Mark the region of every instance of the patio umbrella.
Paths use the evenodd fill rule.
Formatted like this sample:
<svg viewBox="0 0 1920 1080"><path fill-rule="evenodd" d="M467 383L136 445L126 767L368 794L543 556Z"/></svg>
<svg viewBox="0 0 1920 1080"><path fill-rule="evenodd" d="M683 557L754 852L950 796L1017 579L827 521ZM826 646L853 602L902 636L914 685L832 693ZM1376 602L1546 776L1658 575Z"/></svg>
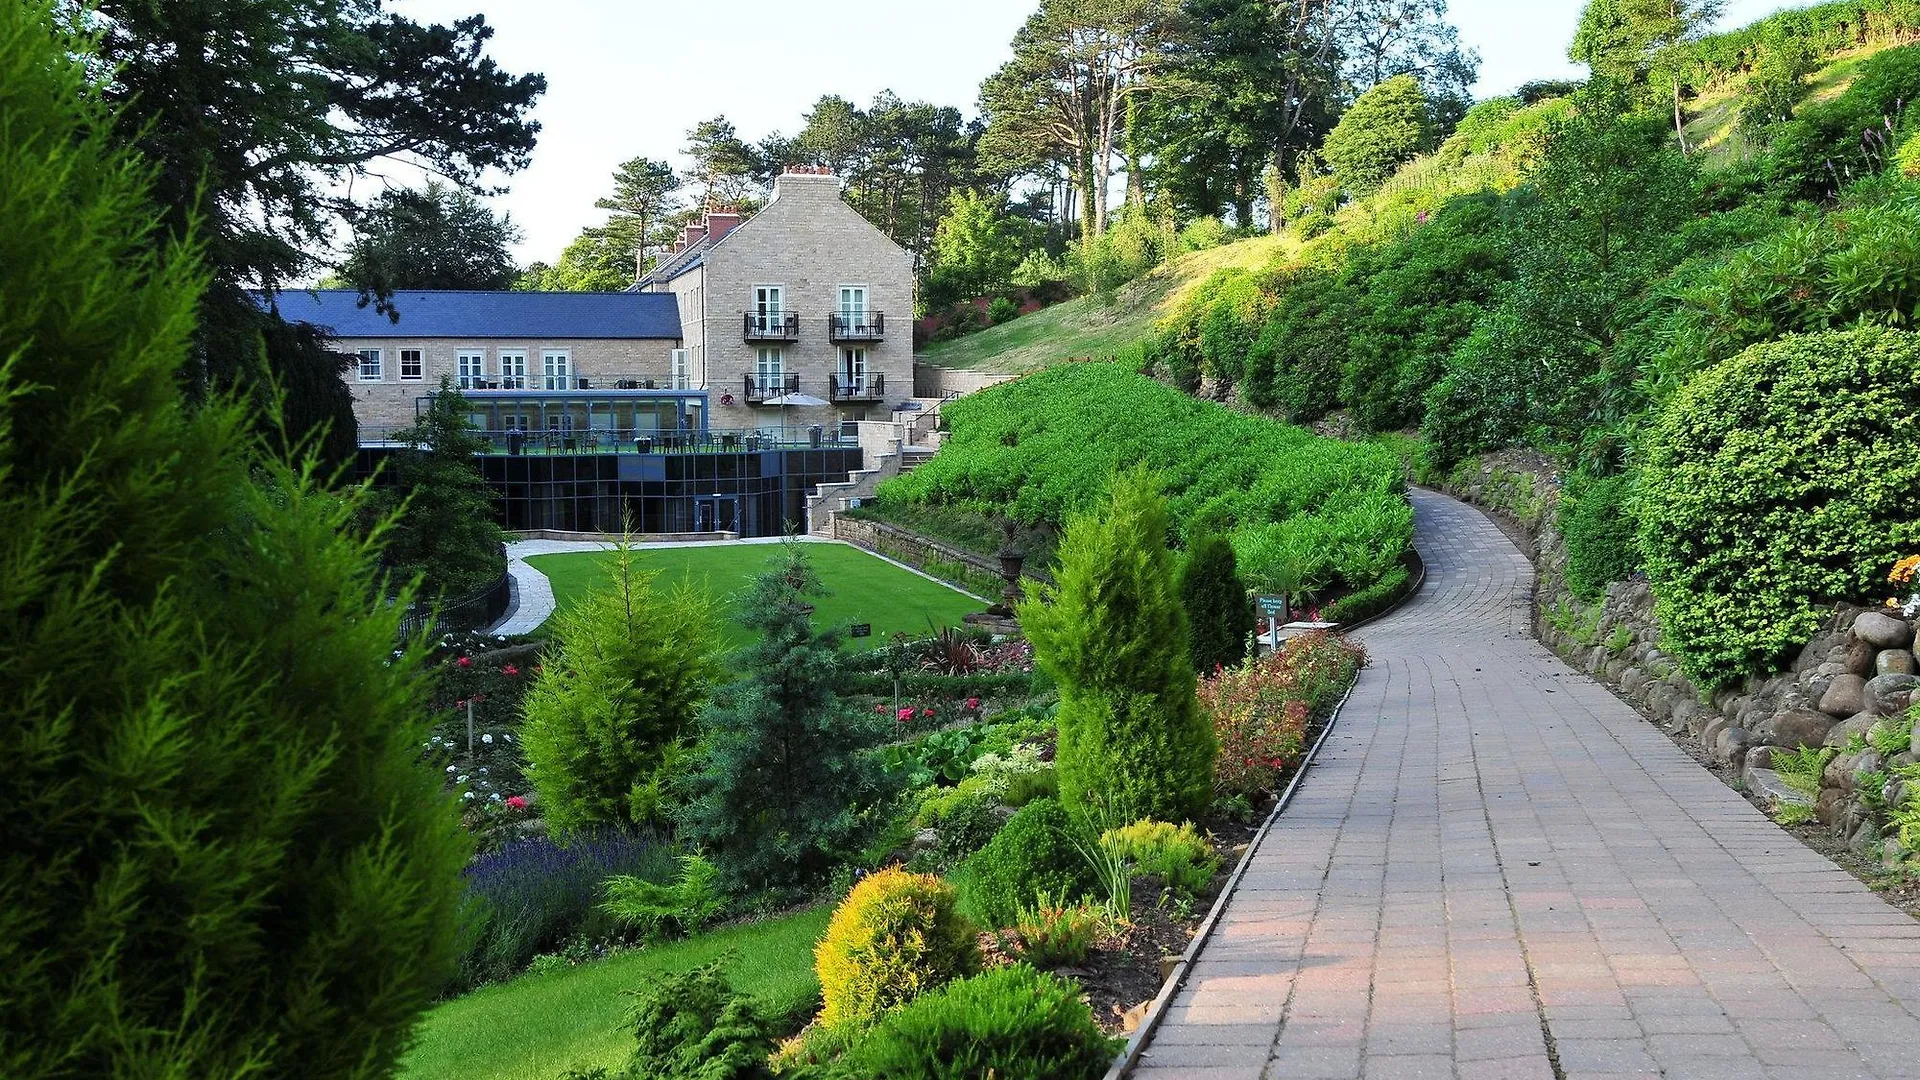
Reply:
<svg viewBox="0 0 1920 1080"><path fill-rule="evenodd" d="M830 405L828 401L796 391L765 400L765 404L778 406L780 410L782 433L782 442L786 442L787 425L785 413L786 406L813 407Z"/></svg>

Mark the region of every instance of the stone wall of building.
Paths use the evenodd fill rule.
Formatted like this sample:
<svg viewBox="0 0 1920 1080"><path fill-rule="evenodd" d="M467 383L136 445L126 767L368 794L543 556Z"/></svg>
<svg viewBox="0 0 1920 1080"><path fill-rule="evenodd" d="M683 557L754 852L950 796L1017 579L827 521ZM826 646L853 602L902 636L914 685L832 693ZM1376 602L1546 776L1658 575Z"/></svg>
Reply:
<svg viewBox="0 0 1920 1080"><path fill-rule="evenodd" d="M485 376L490 382L501 379L501 353L516 351L526 354L527 389L542 388L542 352L563 349L568 351L572 378L588 378L594 388L612 388L620 379L654 380L657 387L667 388L674 341L663 339L485 339L469 340L399 338L341 339L336 347L349 353L378 348L383 356L379 381L362 380L356 367L343 376L354 399L356 417L366 438L376 437L381 430L407 426L414 421L417 399L435 392L443 375L457 376L456 356L462 351L477 350L485 355ZM421 350L422 370L420 379L401 379L401 350Z"/></svg>

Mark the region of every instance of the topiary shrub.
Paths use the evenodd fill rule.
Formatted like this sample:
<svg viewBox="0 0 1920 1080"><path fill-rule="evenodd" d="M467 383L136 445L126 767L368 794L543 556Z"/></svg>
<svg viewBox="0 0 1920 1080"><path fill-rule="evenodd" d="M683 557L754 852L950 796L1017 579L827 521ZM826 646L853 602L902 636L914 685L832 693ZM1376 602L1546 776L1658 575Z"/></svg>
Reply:
<svg viewBox="0 0 1920 1080"><path fill-rule="evenodd" d="M735 992L717 962L683 973L656 977L634 994L630 1020L637 1046L630 1060L620 1068L574 1069L562 1075L561 1080L759 1080L772 1075L767 1061L775 1046L772 1025L749 996Z"/></svg>
<svg viewBox="0 0 1920 1080"><path fill-rule="evenodd" d="M973 915L994 928L1013 925L1020 907L1042 894L1072 902L1097 888L1092 869L1074 841L1078 825L1055 799L1039 798L1020 809L980 852L968 861L967 900Z"/></svg>
<svg viewBox="0 0 1920 1080"><path fill-rule="evenodd" d="M819 1022L829 1028L865 1027L886 1012L951 979L978 970L979 958L973 927L955 911L954 888L936 876L910 873L896 867L876 872L856 885L837 909L814 955L824 1003Z"/></svg>
<svg viewBox="0 0 1920 1080"><path fill-rule="evenodd" d="M1142 468L1116 476L1105 515L1075 515L1061 543L1057 586L1040 585L1017 612L1034 647L1035 661L1060 684L1056 765L1063 802L1077 809L1096 802L1121 819L1191 817L1209 803L1215 743L1207 721L1198 708L1185 613L1173 586L1171 558L1167 548L1168 512L1156 481Z"/></svg>
<svg viewBox="0 0 1920 1080"><path fill-rule="evenodd" d="M1626 579L1639 569L1640 560L1635 533L1636 526L1628 505L1632 487L1630 478L1620 475L1604 477L1576 474L1568 480L1558 504L1557 523L1568 547L1564 578L1569 589L1582 600L1597 599L1609 583Z"/></svg>
<svg viewBox="0 0 1920 1080"><path fill-rule="evenodd" d="M1379 82L1358 97L1324 138L1322 153L1339 183L1349 194L1359 198L1377 189L1400 165L1414 157L1428 142L1429 109L1426 97L1416 76L1404 73Z"/></svg>
<svg viewBox="0 0 1920 1080"><path fill-rule="evenodd" d="M842 1060L848 1075L874 1080L1066 1080L1100 1077L1108 1068L1121 1043L1102 1034L1076 985L1021 963L995 969L928 994L885 1019Z"/></svg>
<svg viewBox="0 0 1920 1080"><path fill-rule="evenodd" d="M67 36L68 7L33 0L0 5L0 399L0 721L8 749L7 811L0 819L0 1072L15 1080L91 1077L381 1077L394 1075L420 1016L456 971L462 867L472 850L437 776L415 762L427 738L423 640L396 641L408 594L390 604L378 572L379 544L362 525L365 489L320 487L325 468L284 461L250 434L278 420L218 394L188 407L180 388L201 369L190 346L207 274L189 245L161 242L147 192L155 172L102 105L92 43Z"/></svg>
<svg viewBox="0 0 1920 1080"><path fill-rule="evenodd" d="M1210 532L1195 540L1181 569L1179 593L1188 618L1190 648L1195 671L1203 673L1237 665L1246 657L1247 644L1254 630L1253 606L1246 586L1239 576L1233 548L1224 537Z"/></svg>
<svg viewBox="0 0 1920 1080"><path fill-rule="evenodd" d="M1866 598L1884 590L1887 569L1920 540L1920 334L1874 328L1790 337L1752 347L1694 377L1665 407L1648 435L1634 506L1646 571L1653 584L1657 614L1677 660L1702 685L1717 686L1772 665L1813 635L1829 602Z"/></svg>

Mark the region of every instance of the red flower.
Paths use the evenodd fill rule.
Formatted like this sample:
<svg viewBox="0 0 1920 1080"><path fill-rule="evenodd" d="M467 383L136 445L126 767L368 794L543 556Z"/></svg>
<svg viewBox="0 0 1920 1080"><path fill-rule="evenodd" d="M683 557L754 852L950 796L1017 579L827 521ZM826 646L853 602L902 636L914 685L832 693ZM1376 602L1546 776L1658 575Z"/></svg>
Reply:
<svg viewBox="0 0 1920 1080"><path fill-rule="evenodd" d="M910 707L903 707L897 712L897 720L903 723L909 721L914 716L914 709Z"/></svg>
<svg viewBox="0 0 1920 1080"><path fill-rule="evenodd" d="M935 715L935 711L931 706L921 709L921 716L924 718L930 718Z"/></svg>
<svg viewBox="0 0 1920 1080"><path fill-rule="evenodd" d="M979 711L981 704L979 697L969 697L966 701L965 706L968 711Z"/></svg>
<svg viewBox="0 0 1920 1080"><path fill-rule="evenodd" d="M875 705L875 713L884 715L888 710L888 708L884 703Z"/></svg>
<svg viewBox="0 0 1920 1080"><path fill-rule="evenodd" d="M516 677L519 673L519 669L515 666L511 664L506 664L501 669L501 674L507 677Z"/></svg>
<svg viewBox="0 0 1920 1080"><path fill-rule="evenodd" d="M506 799L505 804L508 808L516 811L523 810L527 807L528 803L524 797L516 795Z"/></svg>
<svg viewBox="0 0 1920 1080"><path fill-rule="evenodd" d="M456 666L463 668L469 668L473 665L471 658L463 655L456 660Z"/></svg>

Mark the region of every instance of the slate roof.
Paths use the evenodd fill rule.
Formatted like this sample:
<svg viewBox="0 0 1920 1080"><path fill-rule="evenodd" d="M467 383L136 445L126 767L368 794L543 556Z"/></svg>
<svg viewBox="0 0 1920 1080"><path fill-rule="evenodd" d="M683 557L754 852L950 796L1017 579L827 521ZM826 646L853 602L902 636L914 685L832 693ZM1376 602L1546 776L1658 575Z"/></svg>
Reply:
<svg viewBox="0 0 1920 1080"><path fill-rule="evenodd" d="M640 287L669 281L702 265L704 261L704 253L718 242L709 237L705 237L680 252L676 253L655 267L640 283Z"/></svg>
<svg viewBox="0 0 1920 1080"><path fill-rule="evenodd" d="M682 335L677 299L669 293L618 293L408 290L395 293L392 303L401 315L396 324L371 303L361 308L356 290L286 290L275 297L283 318L327 328L337 338L681 339Z"/></svg>

